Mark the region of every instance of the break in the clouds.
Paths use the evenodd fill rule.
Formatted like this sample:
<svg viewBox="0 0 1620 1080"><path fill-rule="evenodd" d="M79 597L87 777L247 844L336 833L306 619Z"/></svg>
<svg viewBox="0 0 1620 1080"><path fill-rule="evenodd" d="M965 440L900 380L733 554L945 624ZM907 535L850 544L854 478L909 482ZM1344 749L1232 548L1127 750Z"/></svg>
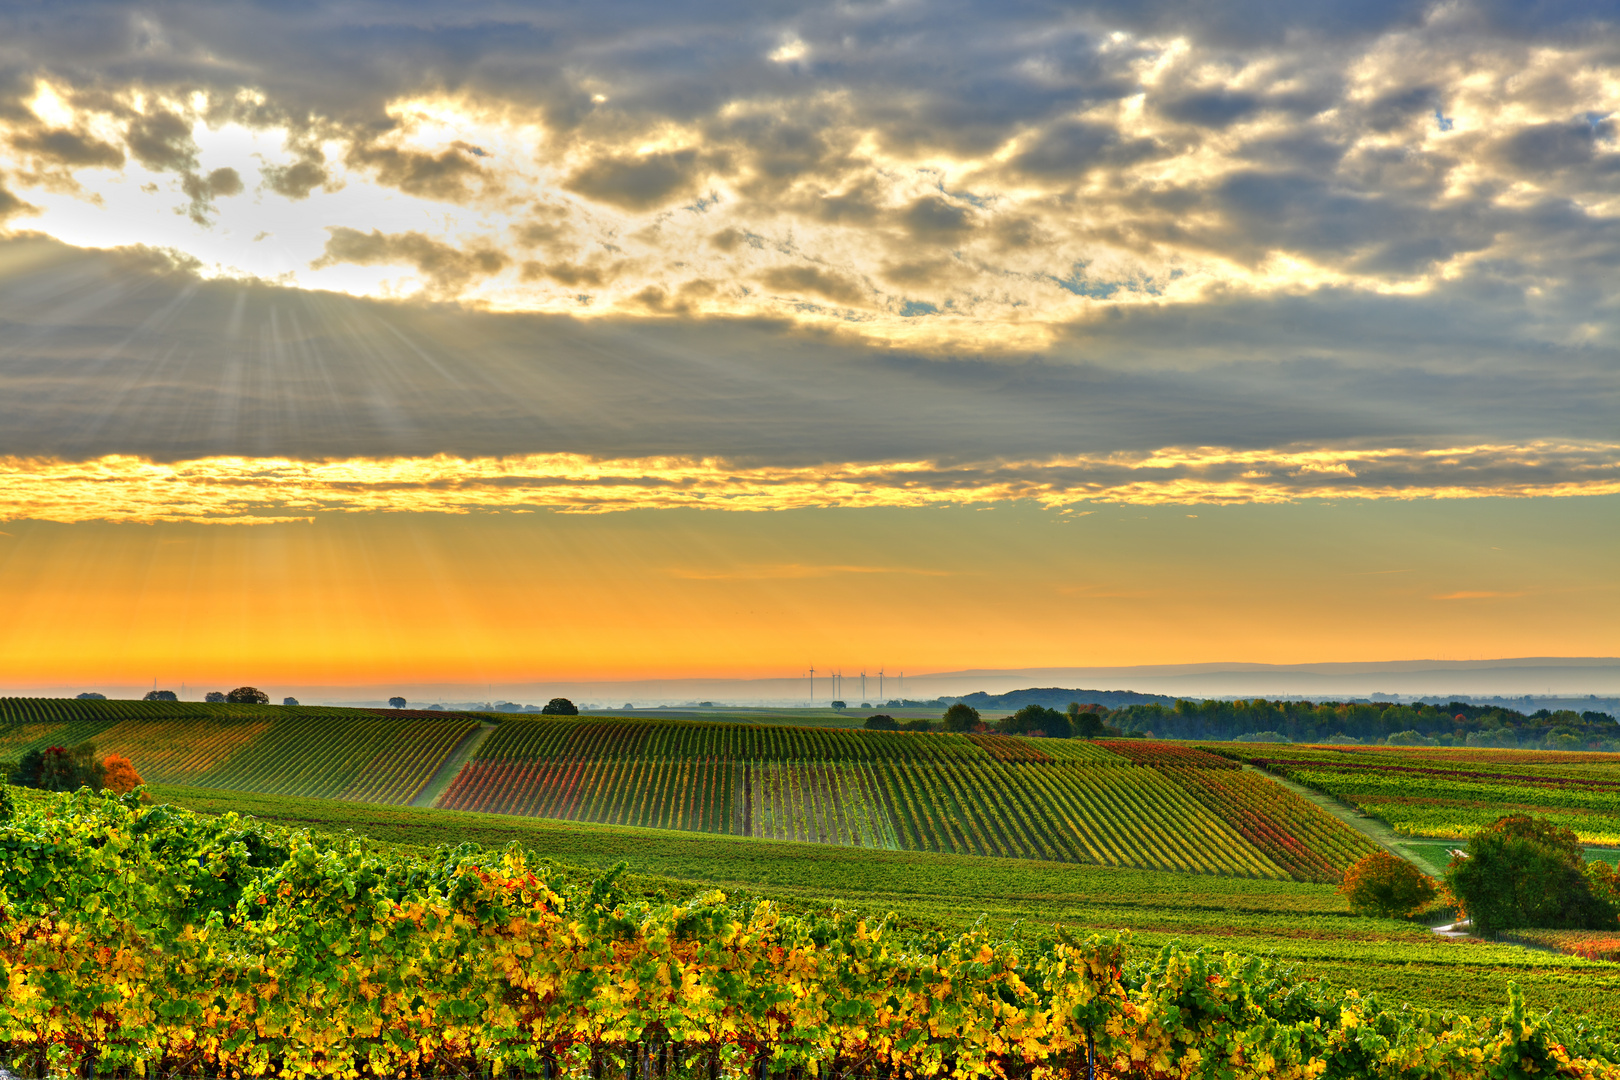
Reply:
<svg viewBox="0 0 1620 1080"><path fill-rule="evenodd" d="M900 504L1004 499L1184 501L1610 491L1614 488L1620 213L1620 29L1609 5L1447 3L1126 5L844 3L759 6L711 5L126 5L8 8L0 22L0 304L0 453L115 519L162 518L131 501L89 499L84 462L123 482L154 461L183 504L210 521L274 513L250 478L306 492L286 508L366 508L398 490L404 507L455 509L519 506ZM411 480L305 473L298 463L394 460ZM78 519L32 487L0 512ZM448 460L477 478L459 504L435 470ZM201 490L247 485L216 505Z"/></svg>

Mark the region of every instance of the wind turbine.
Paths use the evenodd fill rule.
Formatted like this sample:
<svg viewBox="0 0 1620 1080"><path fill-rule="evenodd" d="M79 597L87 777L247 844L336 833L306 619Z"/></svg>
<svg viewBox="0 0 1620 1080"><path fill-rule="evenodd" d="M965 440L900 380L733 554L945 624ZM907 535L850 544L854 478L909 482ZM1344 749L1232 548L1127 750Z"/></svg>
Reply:
<svg viewBox="0 0 1620 1080"><path fill-rule="evenodd" d="M860 672L861 686L861 697L864 703L867 697L866 688L866 673L864 669Z"/></svg>
<svg viewBox="0 0 1620 1080"><path fill-rule="evenodd" d="M879 676L880 686L880 691L879 695L880 699L884 699L884 688L883 690L884 682L884 672L883 667L880 666Z"/></svg>
<svg viewBox="0 0 1620 1080"><path fill-rule="evenodd" d="M815 700L814 683L815 669L812 663L809 669L810 691L810 703L813 707Z"/></svg>

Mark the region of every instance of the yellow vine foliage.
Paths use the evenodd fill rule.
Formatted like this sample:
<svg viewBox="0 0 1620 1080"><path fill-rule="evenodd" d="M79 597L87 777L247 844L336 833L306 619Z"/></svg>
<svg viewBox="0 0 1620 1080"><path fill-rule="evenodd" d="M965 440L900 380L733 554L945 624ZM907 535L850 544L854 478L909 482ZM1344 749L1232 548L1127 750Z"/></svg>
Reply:
<svg viewBox="0 0 1620 1080"><path fill-rule="evenodd" d="M853 915L816 919L786 916L768 902L739 911L718 891L679 905L632 904L560 892L521 849L490 853L469 846L420 859L258 826L229 814L217 819L81 792L33 802L0 828L0 1048L15 1060L35 1054L60 1073L82 1070L92 1054L98 1068L245 1076L417 1076L459 1071L600 1075L657 1043L671 1054L668 1076L759 1076L758 1069L841 1076L1028 1078L1082 1075L1090 1043L1102 1076L1222 1078L1558 1076L1620 1079L1617 1048L1593 1039L1574 1044L1546 1019L1530 1019L1516 993L1505 1016L1481 1019L1380 1009L1376 1002L1291 982L1259 959L1167 948L1149 965L1126 971L1127 934L1103 934L1021 950L978 933L918 942Z"/></svg>

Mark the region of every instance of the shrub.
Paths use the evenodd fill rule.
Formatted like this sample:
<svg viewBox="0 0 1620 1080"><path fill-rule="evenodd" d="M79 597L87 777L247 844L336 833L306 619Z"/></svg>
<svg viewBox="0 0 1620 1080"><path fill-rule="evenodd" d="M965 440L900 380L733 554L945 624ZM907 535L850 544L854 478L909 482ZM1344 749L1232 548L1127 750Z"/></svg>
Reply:
<svg viewBox="0 0 1620 1080"><path fill-rule="evenodd" d="M943 717L943 730L949 732L966 732L974 730L980 724L980 715L977 710L963 702L957 702L945 710Z"/></svg>
<svg viewBox="0 0 1620 1080"><path fill-rule="evenodd" d="M265 692L250 686L243 686L232 690L224 697L228 703L243 704L269 704L269 697Z"/></svg>
<svg viewBox="0 0 1620 1080"><path fill-rule="evenodd" d="M129 793L144 783L128 758L118 755L109 755L103 763L103 790L121 795Z"/></svg>
<svg viewBox="0 0 1620 1080"><path fill-rule="evenodd" d="M909 720L899 724L902 730L917 732L927 732L931 730L930 722L925 719L918 718Z"/></svg>
<svg viewBox="0 0 1620 1080"><path fill-rule="evenodd" d="M0 822L9 821L15 816L15 804L8 785L0 779Z"/></svg>
<svg viewBox="0 0 1620 1080"><path fill-rule="evenodd" d="M899 730L899 725L892 716L885 714L874 714L867 717L864 723L865 729L872 730L895 731Z"/></svg>
<svg viewBox="0 0 1620 1080"><path fill-rule="evenodd" d="M1433 901L1438 894L1435 883L1409 863L1386 851L1377 851L1363 857L1346 872L1339 890L1358 914L1376 915L1388 918L1407 917Z"/></svg>
<svg viewBox="0 0 1620 1080"><path fill-rule="evenodd" d="M1584 929L1603 929L1616 925L1616 906L1597 892L1587 872L1580 843L1573 832L1527 815L1512 815L1498 820L1471 839L1465 853L1452 861L1446 876L1447 884L1469 916L1477 932L1488 934L1520 927Z"/></svg>

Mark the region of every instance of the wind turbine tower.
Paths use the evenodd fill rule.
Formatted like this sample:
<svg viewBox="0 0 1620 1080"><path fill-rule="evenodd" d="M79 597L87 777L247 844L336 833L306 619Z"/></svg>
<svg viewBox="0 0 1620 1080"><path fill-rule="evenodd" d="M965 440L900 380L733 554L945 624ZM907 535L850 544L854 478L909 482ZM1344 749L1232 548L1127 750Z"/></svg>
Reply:
<svg viewBox="0 0 1620 1080"><path fill-rule="evenodd" d="M880 691L879 695L880 699L884 699L884 670L880 665L879 677L880 687Z"/></svg>
<svg viewBox="0 0 1620 1080"><path fill-rule="evenodd" d="M813 707L815 700L814 681L815 670L813 664L809 667L810 691L810 696L809 701Z"/></svg>

